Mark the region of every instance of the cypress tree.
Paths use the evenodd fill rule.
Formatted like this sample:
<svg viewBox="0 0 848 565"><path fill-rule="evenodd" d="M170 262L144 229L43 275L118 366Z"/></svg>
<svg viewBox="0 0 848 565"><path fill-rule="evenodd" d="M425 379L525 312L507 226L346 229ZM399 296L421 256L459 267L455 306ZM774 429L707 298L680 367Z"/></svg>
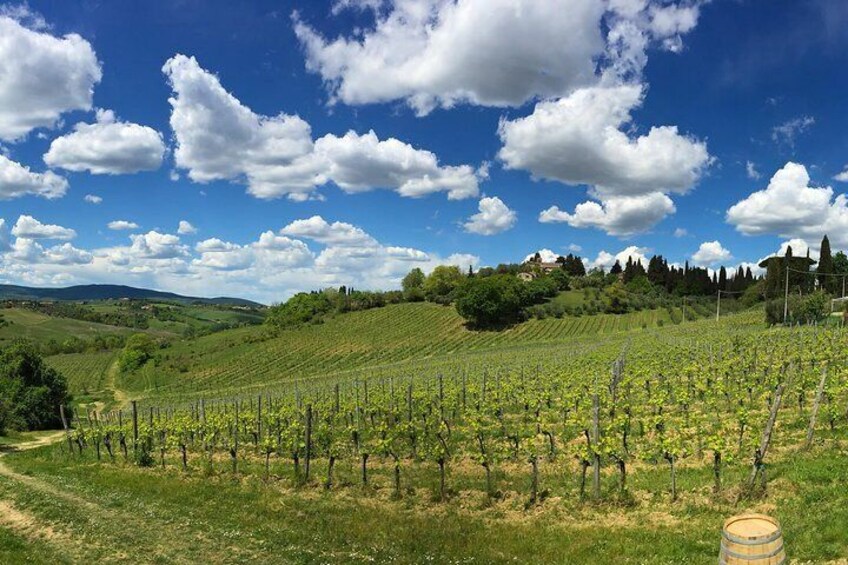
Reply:
<svg viewBox="0 0 848 565"><path fill-rule="evenodd" d="M834 272L834 264L828 237L826 234L821 243L820 257L817 270L819 283L820 287L830 293L834 293L834 287L835 277L831 276Z"/></svg>

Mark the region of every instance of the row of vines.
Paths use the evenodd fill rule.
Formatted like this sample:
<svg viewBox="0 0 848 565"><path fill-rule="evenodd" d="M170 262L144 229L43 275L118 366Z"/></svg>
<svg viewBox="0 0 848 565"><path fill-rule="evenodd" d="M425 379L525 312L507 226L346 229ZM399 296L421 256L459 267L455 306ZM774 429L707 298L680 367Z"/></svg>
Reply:
<svg viewBox="0 0 848 565"><path fill-rule="evenodd" d="M839 432L845 424L848 401L845 333L839 329L756 330L727 326L719 335L695 331L672 334L644 332L598 345L586 344L556 358L518 366L509 362L440 367L440 374L386 375L302 386L281 392L223 400L205 399L167 406L133 404L130 410L105 414L77 414L69 423L66 451L70 457L172 468L216 474L252 475L294 487L335 489L358 484L369 487L375 480L398 498L415 488L431 488L434 498L443 500L463 489L476 489L496 498L506 490L526 496L529 505L538 503L561 483L548 479L565 476L581 498L626 497L632 473L663 471L662 497L679 498L679 469L709 469L708 482L693 488L748 496L765 492L769 459L811 447L822 429ZM728 470L734 478L746 475L741 484L727 485ZM336 476L340 467L346 471L343 481Z"/></svg>

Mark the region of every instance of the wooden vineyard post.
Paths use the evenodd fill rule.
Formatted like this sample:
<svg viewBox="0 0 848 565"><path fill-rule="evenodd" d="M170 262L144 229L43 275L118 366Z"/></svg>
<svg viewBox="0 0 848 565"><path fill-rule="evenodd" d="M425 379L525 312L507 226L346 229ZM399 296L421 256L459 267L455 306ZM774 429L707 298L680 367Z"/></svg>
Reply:
<svg viewBox="0 0 848 565"><path fill-rule="evenodd" d="M138 435L138 420L137 401L133 400L131 404L132 408L132 414L133 436L133 447L134 457L138 458L137 457Z"/></svg>
<svg viewBox="0 0 848 565"><path fill-rule="evenodd" d="M305 448L305 482L309 482L310 471L311 449L312 422L313 416L313 411L312 404L308 404L306 412Z"/></svg>
<svg viewBox="0 0 848 565"><path fill-rule="evenodd" d="M804 451L811 447L819 408L821 403L828 374L828 368L825 364L823 368L821 378L818 385L809 423L807 434L804 446Z"/></svg>
<svg viewBox="0 0 848 565"><path fill-rule="evenodd" d="M340 384L336 383L334 389L334 409L337 416L340 410L340 390L339 385Z"/></svg>
<svg viewBox="0 0 848 565"><path fill-rule="evenodd" d="M592 444L593 454L592 458L593 472L593 496L595 500L599 500L601 495L600 490L600 455L599 451L600 433L599 415L600 409L599 397L596 390L592 397L593 406L592 411Z"/></svg>
<svg viewBox="0 0 848 565"><path fill-rule="evenodd" d="M65 433L71 455L73 455L73 446L70 432L64 409L64 406L60 404L59 409L61 419Z"/></svg>
<svg viewBox="0 0 848 565"><path fill-rule="evenodd" d="M262 396L263 395L259 394L257 404L257 418L256 431L257 433L255 445L258 448L259 443L262 438Z"/></svg>
<svg viewBox="0 0 848 565"><path fill-rule="evenodd" d="M769 416L763 434L759 448L756 450L750 476L747 484L749 493L753 489L757 479L762 473L764 477L764 462L771 440L773 430L781 403L784 390L788 384L782 379L781 383L777 388L773 399ZM780 377L786 372L785 366Z"/></svg>
<svg viewBox="0 0 848 565"><path fill-rule="evenodd" d="M231 451L232 465L232 471L235 476L238 471L238 447L239 425L239 403L237 400L234 405L235 415L234 413L235 419L233 429L233 442Z"/></svg>

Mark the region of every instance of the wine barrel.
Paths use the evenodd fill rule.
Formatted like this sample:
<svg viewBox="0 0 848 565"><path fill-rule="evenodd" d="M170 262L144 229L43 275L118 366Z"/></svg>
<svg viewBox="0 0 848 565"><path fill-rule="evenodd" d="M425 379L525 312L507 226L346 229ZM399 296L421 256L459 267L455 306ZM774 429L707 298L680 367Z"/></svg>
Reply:
<svg viewBox="0 0 848 565"><path fill-rule="evenodd" d="M722 533L721 550L719 560L719 565L781 565L785 563L786 559L781 528L776 520L768 516L757 514L748 514L730 518L725 522Z"/></svg>

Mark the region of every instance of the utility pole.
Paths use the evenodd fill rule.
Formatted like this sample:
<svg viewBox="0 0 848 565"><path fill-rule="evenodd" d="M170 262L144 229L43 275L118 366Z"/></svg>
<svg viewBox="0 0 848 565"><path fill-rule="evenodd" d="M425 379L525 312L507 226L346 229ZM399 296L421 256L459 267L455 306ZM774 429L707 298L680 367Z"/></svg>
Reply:
<svg viewBox="0 0 848 565"><path fill-rule="evenodd" d="M787 261L786 269L785 292L784 317L784 325L786 325L788 318L788 306L789 284L789 266Z"/></svg>

